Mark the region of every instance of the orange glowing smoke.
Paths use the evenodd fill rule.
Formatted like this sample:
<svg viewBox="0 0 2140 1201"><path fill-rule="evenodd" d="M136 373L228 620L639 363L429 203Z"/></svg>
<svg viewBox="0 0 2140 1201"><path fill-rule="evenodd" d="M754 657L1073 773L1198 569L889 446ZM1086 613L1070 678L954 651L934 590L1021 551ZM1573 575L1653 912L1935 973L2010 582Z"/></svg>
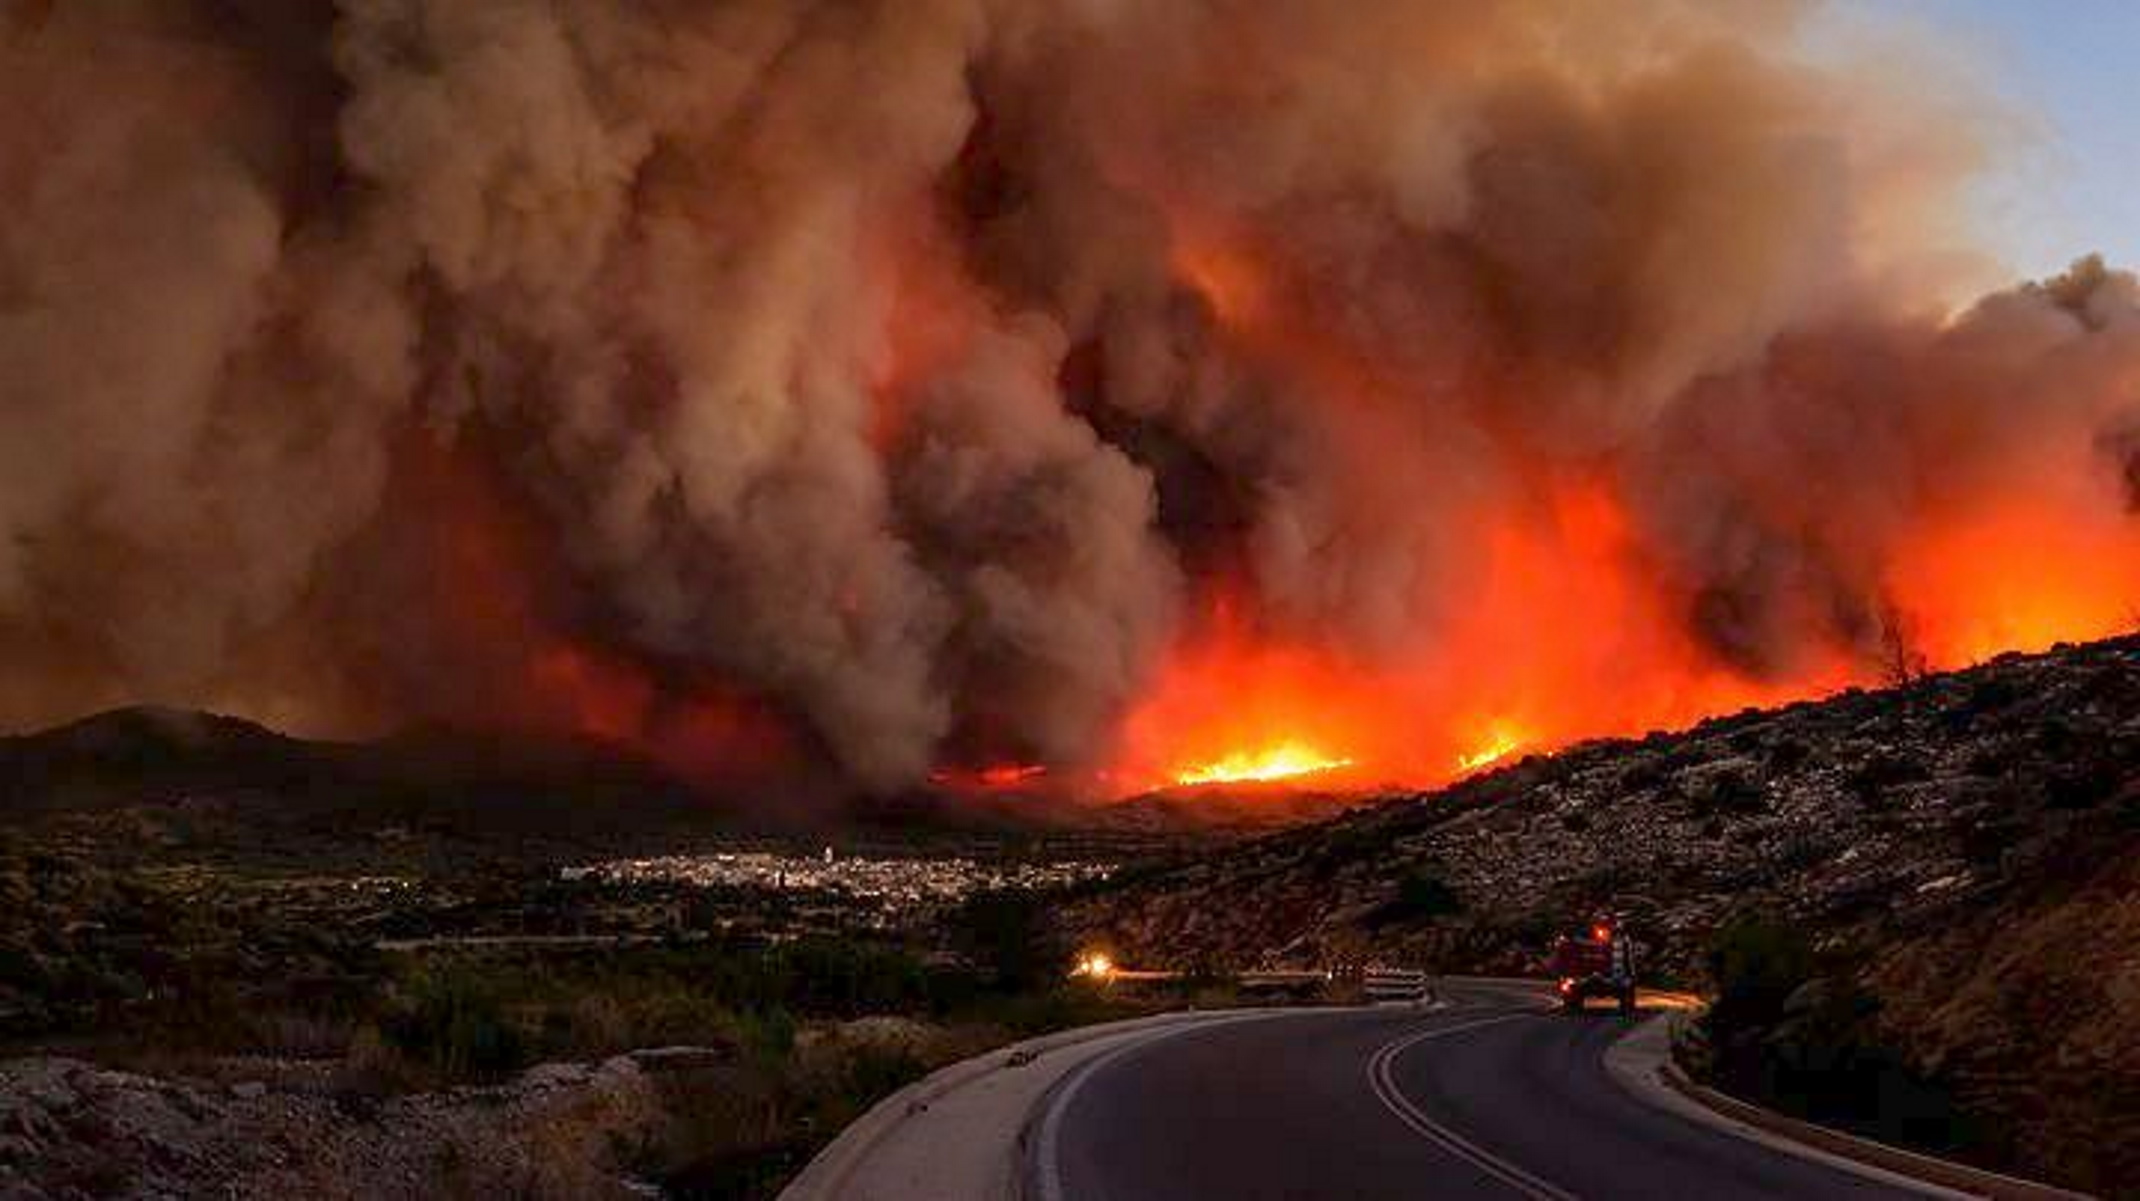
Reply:
<svg viewBox="0 0 2140 1201"><path fill-rule="evenodd" d="M1288 779L1341 788L1437 784L1500 764L1519 751L1547 751L1582 738L1687 724L1706 715L1833 690L1860 677L1862 668L1845 648L1812 648L1773 677L1755 680L1716 659L1688 630L1689 597L1671 592L1658 565L1648 560L1609 468L1572 471L1537 455L1534 470L1512 493L1485 495L1468 524L1470 543L1442 556L1441 573L1406 602L1419 617L1408 645L1346 648L1258 626L1253 588L1238 580L1224 580L1124 725L1114 779L1119 789ZM1248 353L1294 380L1308 403L1343 403L1372 438L1403 436L1404 387L1342 336L1317 330L1317 315L1289 308L1281 277L1247 240L1186 220L1176 231L1173 266L1182 283L1203 297L1215 322ZM1489 431L1511 458L1533 460L1520 428Z"/></svg>
<svg viewBox="0 0 2140 1201"><path fill-rule="evenodd" d="M1415 646L1362 654L1296 640L1256 627L1229 591L1164 666L1157 685L1126 721L1115 783L1122 792L1172 785L1293 779L1336 788L1438 784L1494 766L1518 752L1545 751L1585 738L1687 724L1707 715L1832 690L1857 678L1842 654L1810 660L1787 679L1757 682L1712 661L1685 631L1674 604L1640 554L1609 482L1571 479L1536 504L1485 522L1465 603Z"/></svg>
<svg viewBox="0 0 2140 1201"><path fill-rule="evenodd" d="M431 520L425 566L444 654L455 656L457 670L440 672L444 679L476 682L477 694L440 701L460 709L481 707L484 722L546 734L563 734L615 745L694 778L709 779L761 771L788 757L787 732L774 717L717 681L700 679L657 680L652 667L638 658L575 635L538 585L549 553L532 518L505 503L496 484L472 458L438 447L421 434L410 436L402 463L406 484L425 497ZM447 717L466 719L450 708Z"/></svg>
<svg viewBox="0 0 2140 1201"><path fill-rule="evenodd" d="M2095 507L2065 506L2036 498L1948 518L1921 538L1905 544L1890 567L1888 585L1920 651L1932 667L1952 667L1980 661L2006 650L2042 650L2059 641L2084 641L2140 627L2140 530L2125 515Z"/></svg>
<svg viewBox="0 0 2140 1201"><path fill-rule="evenodd" d="M1366 753L1375 718L1373 690L1357 686L1353 672L1337 658L1258 633L1241 618L1234 604L1223 598L1213 604L1207 620L1196 624L1198 633L1178 648L1154 687L1125 721L1121 738L1124 753L1109 777L1117 792L1225 782L1267 782L1311 773L1319 784L1347 781Z"/></svg>
<svg viewBox="0 0 2140 1201"><path fill-rule="evenodd" d="M1009 791L1035 787L1045 782L1048 772L1046 765L1010 762L991 764L973 769L950 767L939 768L931 773L930 780L936 785L961 791Z"/></svg>
<svg viewBox="0 0 2140 1201"><path fill-rule="evenodd" d="M1465 601L1421 648L1375 658L1306 644L1254 629L1230 593L1168 663L1157 686L1127 721L1121 781L1130 788L1303 778L1339 786L1430 785L1489 769L1521 752L1548 751L1582 739L1688 725L1706 716L1881 682L1885 668L1869 649L1834 646L1813 653L1772 678L1758 680L1717 661L1686 631L1681 605L1642 557L1609 482L1579 479L1558 485L1544 503L1485 522L1475 580ZM1915 653L1932 669L1964 666L2000 652L2105 636L2140 625L2140 532L2116 517L2095 519L2032 501L1954 517L1903 546L1885 580Z"/></svg>

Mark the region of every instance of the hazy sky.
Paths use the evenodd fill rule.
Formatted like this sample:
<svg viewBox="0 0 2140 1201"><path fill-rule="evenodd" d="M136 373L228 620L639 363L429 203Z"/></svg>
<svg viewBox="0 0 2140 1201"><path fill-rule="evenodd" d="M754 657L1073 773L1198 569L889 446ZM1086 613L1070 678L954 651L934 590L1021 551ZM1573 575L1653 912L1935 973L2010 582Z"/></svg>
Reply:
<svg viewBox="0 0 2140 1201"><path fill-rule="evenodd" d="M2099 249L2116 265L2140 268L2140 0L1835 0L1830 19L1844 23L1857 20L1898 21L1936 28L1954 40L1984 74L1981 83L2037 119L2026 153L2007 157L1979 190L1973 207L1994 251L2012 270L2034 276L2058 270L2076 256Z"/></svg>

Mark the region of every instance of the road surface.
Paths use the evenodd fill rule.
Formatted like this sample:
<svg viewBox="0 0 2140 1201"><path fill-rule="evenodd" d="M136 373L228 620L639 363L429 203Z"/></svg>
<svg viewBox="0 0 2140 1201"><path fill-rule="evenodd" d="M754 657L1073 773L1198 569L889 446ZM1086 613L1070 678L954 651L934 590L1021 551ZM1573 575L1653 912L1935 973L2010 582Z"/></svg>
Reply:
<svg viewBox="0 0 2140 1201"><path fill-rule="evenodd" d="M1471 1198L1880 1198L1925 1196L1897 1181L1883 1182L1753 1142L1634 1100L1603 1066L1605 1049L1631 1029L1631 1021L1599 1011L1576 1019L1552 1013L1537 990L1474 983L1455 991L1450 1009L1393 1008L1305 1013L1213 1023L1126 1045L1064 1076L1035 1110L1025 1131L1025 1194L1046 1201L1202 1201L1206 1199Z"/></svg>

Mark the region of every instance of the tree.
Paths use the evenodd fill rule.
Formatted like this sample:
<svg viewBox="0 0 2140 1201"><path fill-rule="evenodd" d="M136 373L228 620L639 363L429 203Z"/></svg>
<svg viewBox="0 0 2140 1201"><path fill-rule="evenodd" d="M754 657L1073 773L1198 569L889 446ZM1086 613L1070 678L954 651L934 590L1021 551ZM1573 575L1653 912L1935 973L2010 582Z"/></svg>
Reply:
<svg viewBox="0 0 2140 1201"><path fill-rule="evenodd" d="M1922 679L1929 671L1929 660L1919 647L1919 637L1915 621L1889 598L1881 602L1878 616L1881 633L1881 663L1883 678L1890 687L1902 687Z"/></svg>
<svg viewBox="0 0 2140 1201"><path fill-rule="evenodd" d="M1039 898L1030 891L1009 889L976 893L954 913L951 924L955 946L989 976L997 987L1013 992L1051 985L1064 977L1069 955L1060 931L1054 926Z"/></svg>

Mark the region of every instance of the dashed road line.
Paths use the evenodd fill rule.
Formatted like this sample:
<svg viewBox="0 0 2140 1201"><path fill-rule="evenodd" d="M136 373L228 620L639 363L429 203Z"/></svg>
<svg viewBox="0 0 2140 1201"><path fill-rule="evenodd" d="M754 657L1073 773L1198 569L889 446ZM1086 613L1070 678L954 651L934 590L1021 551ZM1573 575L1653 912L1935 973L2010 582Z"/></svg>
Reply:
<svg viewBox="0 0 2140 1201"><path fill-rule="evenodd" d="M1418 1135L1535 1201L1577 1201L1576 1195L1534 1175L1518 1165L1492 1153L1431 1117L1399 1089L1394 1074L1394 1063L1405 1051L1428 1041L1536 1015L1518 1012L1450 1027L1433 1028L1397 1039L1381 1047L1368 1062L1366 1072L1369 1086L1379 1100Z"/></svg>

